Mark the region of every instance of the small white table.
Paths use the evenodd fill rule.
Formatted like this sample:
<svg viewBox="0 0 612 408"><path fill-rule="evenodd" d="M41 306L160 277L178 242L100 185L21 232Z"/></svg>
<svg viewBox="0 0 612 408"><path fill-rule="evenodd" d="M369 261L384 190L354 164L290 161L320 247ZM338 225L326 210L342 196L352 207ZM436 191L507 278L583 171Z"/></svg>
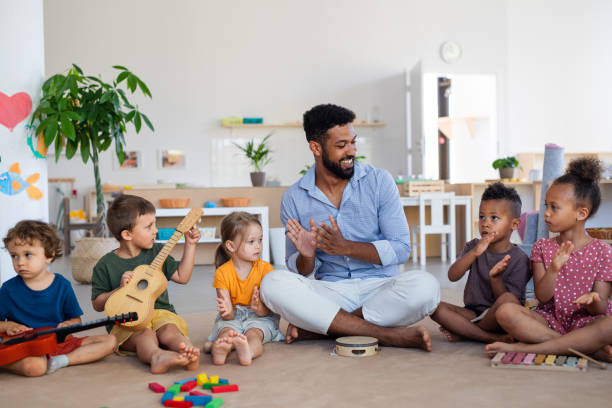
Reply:
<svg viewBox="0 0 612 408"><path fill-rule="evenodd" d="M260 206L258 207L226 207L202 208L203 212L203 216L224 216L236 211L242 211L257 215L258 215L262 227L263 235L262 259L270 263L269 229L269 210L267 206ZM156 217L185 217L192 208L173 208L171 209L156 209ZM198 243L219 243L222 241L219 238L209 239L202 238ZM158 240L157 242L168 242L166 241Z"/></svg>
<svg viewBox="0 0 612 408"><path fill-rule="evenodd" d="M463 205L465 209L465 243L469 242L472 238L471 225L471 196L461 196L455 195L455 205ZM419 197L400 197L401 202L403 207L412 206L419 207ZM449 202L447 201L445 204Z"/></svg>

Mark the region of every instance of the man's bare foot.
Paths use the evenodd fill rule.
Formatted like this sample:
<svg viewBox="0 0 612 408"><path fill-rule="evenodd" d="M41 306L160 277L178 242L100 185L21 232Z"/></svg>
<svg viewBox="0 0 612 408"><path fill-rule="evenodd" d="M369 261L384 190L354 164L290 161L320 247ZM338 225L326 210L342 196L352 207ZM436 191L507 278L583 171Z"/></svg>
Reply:
<svg viewBox="0 0 612 408"><path fill-rule="evenodd" d="M515 343L497 342L485 345L485 351L488 355L492 356L498 352L523 351L528 351L524 349L526 349L527 345L519 342Z"/></svg>
<svg viewBox="0 0 612 408"><path fill-rule="evenodd" d="M389 329L389 334L380 339L381 345L397 347L414 347L421 348L428 352L432 350L432 344L430 335L427 329L423 326L411 326L409 327L398 327Z"/></svg>
<svg viewBox="0 0 612 408"><path fill-rule="evenodd" d="M225 364L227 357L231 351L233 346L233 338L227 337L219 338L212 344L211 351L213 364L217 365L221 365Z"/></svg>
<svg viewBox="0 0 612 408"><path fill-rule="evenodd" d="M192 345L190 344L188 345L184 343L180 343L178 352L186 357L188 361L186 368L188 370L195 370L199 367L199 362L200 350Z"/></svg>
<svg viewBox="0 0 612 408"><path fill-rule="evenodd" d="M465 340L465 338L464 337L454 333L450 331L442 326L441 327L440 325L439 330L446 338L449 342L460 342Z"/></svg>
<svg viewBox="0 0 612 408"><path fill-rule="evenodd" d="M306 330L297 327L290 323L289 322L285 336L285 342L288 344L298 340L310 340L330 338L327 335L310 332Z"/></svg>
<svg viewBox="0 0 612 408"><path fill-rule="evenodd" d="M160 350L152 355L150 366L151 366L151 373L156 374L165 373L170 367L175 366L185 366L190 363L186 355L187 354L166 350Z"/></svg>
<svg viewBox="0 0 612 408"><path fill-rule="evenodd" d="M232 339L240 364L247 366L251 364L253 354L248 343L246 336L242 334L236 334Z"/></svg>

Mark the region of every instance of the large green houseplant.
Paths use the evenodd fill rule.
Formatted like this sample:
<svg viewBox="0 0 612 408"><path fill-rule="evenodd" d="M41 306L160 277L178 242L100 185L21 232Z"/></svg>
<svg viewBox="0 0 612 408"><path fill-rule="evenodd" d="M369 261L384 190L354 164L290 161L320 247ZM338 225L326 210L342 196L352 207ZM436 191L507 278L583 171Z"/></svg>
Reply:
<svg viewBox="0 0 612 408"><path fill-rule="evenodd" d="M243 146L236 143L233 144L240 149L245 155L247 159L249 159L251 165L254 171L250 173L252 184L254 186L263 186L265 183L265 172L263 171L265 166L270 163L271 159L270 155L271 151L268 144L268 140L272 136L273 132L269 132L260 143L256 145L254 140L251 140Z"/></svg>
<svg viewBox="0 0 612 408"><path fill-rule="evenodd" d="M125 136L128 124L133 124L137 134L141 129L143 121L153 132L154 128L147 116L128 100L126 92L119 86L123 83L132 94L138 89L146 96L151 98L151 93L146 84L126 68L118 65L112 67L119 71L112 83L105 82L99 77L85 75L77 65L73 64L66 73L53 75L42 85L42 97L32 116L30 125L36 125L36 133L44 135L45 146L54 145L56 162L60 157L60 153L65 149L66 159L72 159L79 151L83 163L92 162L94 173L96 194L97 224L93 234L100 237L106 235L105 208L99 166L99 155L113 144L115 153L120 163L124 161Z"/></svg>

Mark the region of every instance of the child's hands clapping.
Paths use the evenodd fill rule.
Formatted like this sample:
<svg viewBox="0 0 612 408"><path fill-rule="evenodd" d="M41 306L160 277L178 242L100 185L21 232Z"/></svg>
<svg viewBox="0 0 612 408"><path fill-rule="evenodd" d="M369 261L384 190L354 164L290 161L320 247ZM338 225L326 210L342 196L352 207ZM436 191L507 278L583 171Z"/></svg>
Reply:
<svg viewBox="0 0 612 408"><path fill-rule="evenodd" d="M589 305L595 302L599 302L602 300L597 292L591 292L581 296L573 302L577 304L583 306Z"/></svg>
<svg viewBox="0 0 612 408"><path fill-rule="evenodd" d="M217 310L220 315L223 319L231 319L233 316L233 308L229 294L230 293L224 290L219 292L218 293L218 297L216 298L217 304Z"/></svg>
<svg viewBox="0 0 612 408"><path fill-rule="evenodd" d="M496 236L496 232L492 232L487 234L479 240L477 244L474 248L475 254L477 256L479 256L485 252L491 242L495 237Z"/></svg>
<svg viewBox="0 0 612 408"><path fill-rule="evenodd" d="M6 334L10 336L18 335L19 334L32 330L32 328L26 326L15 322L7 322L8 326L6 330Z"/></svg>
<svg viewBox="0 0 612 408"><path fill-rule="evenodd" d="M189 231L184 234L185 238L185 243L188 245L196 245L200 239L201 237L201 233L199 229L195 226L193 226Z"/></svg>
<svg viewBox="0 0 612 408"><path fill-rule="evenodd" d="M120 287L123 287L127 285L131 280L134 274L134 271L128 271L124 272L121 278L120 285Z"/></svg>
<svg viewBox="0 0 612 408"><path fill-rule="evenodd" d="M569 241L565 241L567 242L563 242L555 254L554 254L551 266L554 272L558 272L568 260L574 248L574 244Z"/></svg>
<svg viewBox="0 0 612 408"><path fill-rule="evenodd" d="M496 277L502 274L502 273L507 267L511 258L511 255L507 255L501 260L490 270L489 275L492 278Z"/></svg>

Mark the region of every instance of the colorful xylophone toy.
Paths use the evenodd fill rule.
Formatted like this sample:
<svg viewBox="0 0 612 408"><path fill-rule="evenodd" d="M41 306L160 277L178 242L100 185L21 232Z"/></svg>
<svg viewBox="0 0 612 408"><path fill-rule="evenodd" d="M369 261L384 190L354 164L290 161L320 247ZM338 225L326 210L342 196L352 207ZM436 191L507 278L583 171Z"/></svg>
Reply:
<svg viewBox="0 0 612 408"><path fill-rule="evenodd" d="M520 352L498 352L490 361L490 366L497 368L532 369L543 370L566 371L586 371L588 367L588 360L584 358L569 356L565 356L549 354L540 354Z"/></svg>

